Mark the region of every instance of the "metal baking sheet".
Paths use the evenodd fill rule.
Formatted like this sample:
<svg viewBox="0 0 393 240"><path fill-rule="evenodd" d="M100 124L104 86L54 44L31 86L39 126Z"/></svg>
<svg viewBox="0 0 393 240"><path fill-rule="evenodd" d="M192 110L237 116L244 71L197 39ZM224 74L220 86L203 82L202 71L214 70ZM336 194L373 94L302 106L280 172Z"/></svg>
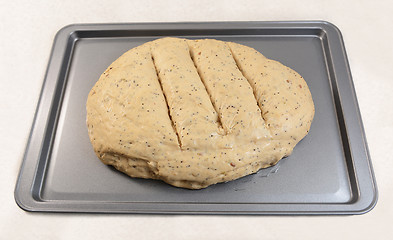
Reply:
<svg viewBox="0 0 393 240"><path fill-rule="evenodd" d="M181 214L251 214L274 215L361 214L373 209L377 198L377 190L349 67L340 31L329 22L316 21L312 22L240 22L184 23L105 24L70 25L60 30L56 36L34 121L15 190L15 198L18 205L26 211L59 212L140 213ZM296 147L292 155L284 159L276 166L231 182L218 184L201 190L192 190L177 188L156 180L133 179L101 163L95 155L89 140L85 120L85 103L89 91L106 67L127 50L151 40L166 36L172 36L188 38L212 38L240 43L255 48L269 58L279 61L300 73L306 80L310 88L316 107L315 117L310 132Z"/></svg>

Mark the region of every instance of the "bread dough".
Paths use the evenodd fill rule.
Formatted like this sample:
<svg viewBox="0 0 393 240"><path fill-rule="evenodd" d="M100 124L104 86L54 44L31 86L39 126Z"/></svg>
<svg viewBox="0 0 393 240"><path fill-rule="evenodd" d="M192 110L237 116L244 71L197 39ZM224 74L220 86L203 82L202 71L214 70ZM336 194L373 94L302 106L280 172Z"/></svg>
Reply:
<svg viewBox="0 0 393 240"><path fill-rule="evenodd" d="M310 91L305 81L298 73L276 61L268 59L254 49L235 43L210 39L198 40L191 40L176 38L162 38L134 48L125 53L109 66L89 93L86 106L87 110L87 124L89 136L97 156L103 163L110 165L132 177L160 179L174 186L192 189L200 189L216 183L233 180L256 172L260 169L274 165L281 159L290 154L295 146L308 132L314 116L314 106Z"/></svg>

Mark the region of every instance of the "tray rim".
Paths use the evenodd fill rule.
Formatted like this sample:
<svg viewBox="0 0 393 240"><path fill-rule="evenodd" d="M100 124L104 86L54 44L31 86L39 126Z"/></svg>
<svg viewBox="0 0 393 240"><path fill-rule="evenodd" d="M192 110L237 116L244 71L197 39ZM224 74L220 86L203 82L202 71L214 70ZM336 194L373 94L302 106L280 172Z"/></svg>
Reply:
<svg viewBox="0 0 393 240"><path fill-rule="evenodd" d="M32 212L64 212L107 213L142 213L165 214L234 214L249 215L253 214L262 215L338 215L361 214L369 212L377 204L378 192L375 177L371 162L363 125L341 32L336 26L326 21L231 21L229 22L174 22L156 23L116 23L70 24L60 29L55 37L34 118L14 191L14 197L18 206L24 210ZM282 208L288 203L264 204L262 208L255 203L241 204L245 209L239 208L239 204L196 203L187 203L186 206L193 206L193 211L184 206L173 208L174 204L168 203L159 203L162 207L153 209L149 203L84 201L44 201L32 192L34 180L38 172L45 171L46 163L43 167L39 159L42 149L46 145L41 142L46 134L45 130L49 121L54 97L60 75L65 74L71 61L71 56L64 68L63 55L66 51L71 51L77 38L72 36L79 31L86 31L125 30L152 30L164 27L169 30L176 30L184 28L191 29L200 29L204 30L221 28L232 29L286 29L290 28L307 29L315 29L323 31L327 35L328 49L332 59L332 73L336 74L338 68L347 73L347 76L342 76L347 84L341 84L337 81L337 96L340 102L341 109L344 116L344 122L354 122L358 124L345 124L345 131L350 131L353 138L348 141L353 143L357 141L357 147L361 146L361 152L351 150L351 155L360 155L366 160L361 163L354 160L354 169L358 184L359 197L355 201L343 204L339 203L329 204L289 204L296 205L296 209ZM233 205L241 210L235 211L229 211L224 208ZM216 210L205 210L206 205L214 205ZM340 94L344 91L351 94L346 95ZM324 205L324 211L317 207ZM252 206L254 211L246 210ZM333 64L339 61L343 64ZM37 156L36 160L31 155ZM334 74L331 78L337 78Z"/></svg>

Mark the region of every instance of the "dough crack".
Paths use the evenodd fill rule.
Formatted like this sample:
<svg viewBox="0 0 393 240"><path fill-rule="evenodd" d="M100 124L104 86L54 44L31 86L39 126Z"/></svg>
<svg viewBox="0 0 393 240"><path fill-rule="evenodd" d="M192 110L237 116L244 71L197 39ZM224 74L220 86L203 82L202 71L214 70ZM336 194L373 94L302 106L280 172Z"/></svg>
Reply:
<svg viewBox="0 0 393 240"><path fill-rule="evenodd" d="M173 130L175 133L177 137L177 141L180 148L181 150L182 148L182 143L180 139L179 134L176 129L175 125L170 112L170 108L169 106L167 97L164 90L163 91L162 81L159 75L155 61L153 55L151 55L151 56L153 63L156 75L157 75L158 82L160 86L162 93L164 97L167 108L168 116L170 120Z"/></svg>
<svg viewBox="0 0 393 240"><path fill-rule="evenodd" d="M197 65L194 59L193 53L191 50L190 45L189 48L189 54L192 61L194 65L196 71L202 84L203 84L204 88L208 95L211 103L216 113L220 113L218 112L218 108L216 105L216 101L214 101L211 93L208 89L204 80L202 76L201 77L200 69L198 69ZM228 133L224 130L222 122L222 116L221 114L217 114L218 118L217 119L218 129L218 133L221 135L225 135Z"/></svg>
<svg viewBox="0 0 393 240"><path fill-rule="evenodd" d="M260 99L258 99L257 94L257 89L253 86L255 85L251 84L251 79L246 76L242 69L240 64L236 58L234 53L232 50L232 49L228 43L226 43L229 48L231 52L232 56L233 59L236 64L237 67L242 75L247 81L252 89L253 89L253 94L258 106L259 107L261 112L261 116L264 122L266 128L269 130L268 126L266 126L266 120L263 113L263 107L261 106Z"/></svg>

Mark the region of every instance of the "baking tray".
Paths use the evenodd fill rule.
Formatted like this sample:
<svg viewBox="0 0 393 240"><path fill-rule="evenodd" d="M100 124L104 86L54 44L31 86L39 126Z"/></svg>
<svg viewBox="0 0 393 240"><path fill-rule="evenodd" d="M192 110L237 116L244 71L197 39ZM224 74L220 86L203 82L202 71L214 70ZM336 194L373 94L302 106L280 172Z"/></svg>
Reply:
<svg viewBox="0 0 393 240"><path fill-rule="evenodd" d="M340 31L331 23L320 21L306 22L225 22L203 23L158 23L69 25L60 30L56 36L34 121L15 190L15 198L18 205L26 211L59 212L134 213L189 214L252 214L275 215L362 214L373 208L377 199L377 190L349 67ZM315 103L316 113L310 132L296 147L292 155L284 159L276 166L231 182L218 184L201 190L192 190L177 188L156 180L133 179L101 163L94 153L87 134L85 102L89 91L106 67L127 50L151 40L167 36L194 38L212 38L240 43L257 49L269 58L279 61L300 73L308 83Z"/></svg>

